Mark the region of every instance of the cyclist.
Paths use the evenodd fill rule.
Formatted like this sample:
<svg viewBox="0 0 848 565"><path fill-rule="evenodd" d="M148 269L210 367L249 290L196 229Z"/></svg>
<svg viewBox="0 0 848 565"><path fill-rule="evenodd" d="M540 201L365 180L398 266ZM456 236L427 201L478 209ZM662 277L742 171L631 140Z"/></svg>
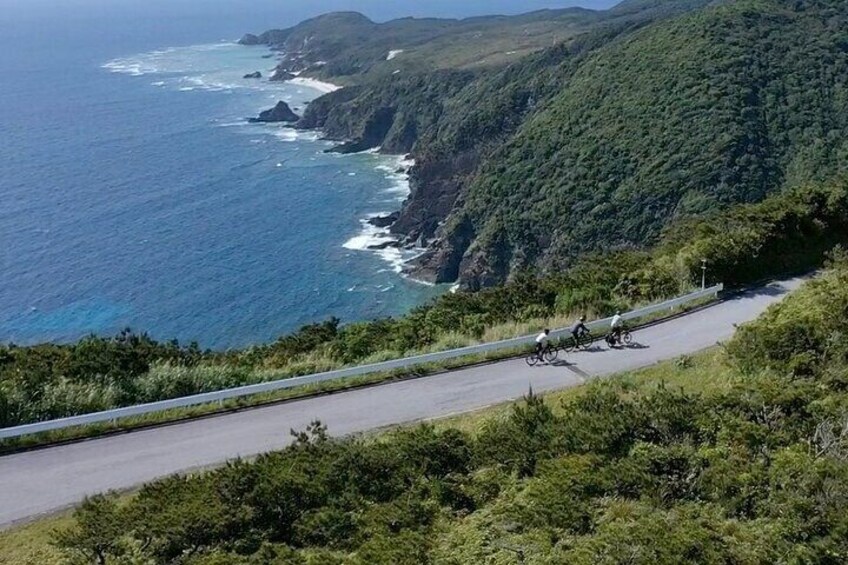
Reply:
<svg viewBox="0 0 848 565"><path fill-rule="evenodd" d="M613 317L611 321L611 334L613 342L620 341L621 335L623 328L624 321L619 310Z"/></svg>
<svg viewBox="0 0 848 565"><path fill-rule="evenodd" d="M537 356L542 360L542 353L547 343L550 333L550 329L546 329L536 337L535 351Z"/></svg>
<svg viewBox="0 0 848 565"><path fill-rule="evenodd" d="M571 330L575 346L579 344L579 341L582 336L589 332L588 328L585 324L586 318L585 314L579 318L579 319L573 326Z"/></svg>

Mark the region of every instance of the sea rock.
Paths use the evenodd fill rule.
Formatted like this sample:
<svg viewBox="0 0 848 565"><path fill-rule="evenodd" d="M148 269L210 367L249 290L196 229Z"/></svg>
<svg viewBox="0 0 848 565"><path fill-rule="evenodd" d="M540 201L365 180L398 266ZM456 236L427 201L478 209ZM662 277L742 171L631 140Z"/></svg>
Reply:
<svg viewBox="0 0 848 565"><path fill-rule="evenodd" d="M246 34L237 42L242 45L251 46L260 45L261 43L260 38L253 34Z"/></svg>
<svg viewBox="0 0 848 565"><path fill-rule="evenodd" d="M291 109L286 102L280 100L274 108L261 112L258 118L251 118L248 120L252 123L277 123L281 122L290 123L297 122L300 118Z"/></svg>
<svg viewBox="0 0 848 565"><path fill-rule="evenodd" d="M393 247L399 247L400 243L395 240L391 240L383 242L377 244L369 245L368 248L370 250L382 250Z"/></svg>
<svg viewBox="0 0 848 565"><path fill-rule="evenodd" d="M244 79L258 79L262 78L262 75L260 71L255 71L257 72L249 73L243 76Z"/></svg>
<svg viewBox="0 0 848 565"><path fill-rule="evenodd" d="M401 212L397 211L384 216L379 216L373 217L368 220L368 223L376 227L381 228L385 228L391 226L398 218Z"/></svg>

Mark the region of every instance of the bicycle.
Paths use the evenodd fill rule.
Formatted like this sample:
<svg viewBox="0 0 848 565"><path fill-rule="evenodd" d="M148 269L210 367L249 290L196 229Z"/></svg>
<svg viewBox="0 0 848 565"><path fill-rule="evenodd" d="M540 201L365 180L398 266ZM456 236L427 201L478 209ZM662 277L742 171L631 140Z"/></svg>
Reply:
<svg viewBox="0 0 848 565"><path fill-rule="evenodd" d="M534 366L540 362L552 363L557 359L558 353L557 349L548 344L543 348L541 352L535 352L535 351L525 358L526 363L530 366Z"/></svg>
<svg viewBox="0 0 848 565"><path fill-rule="evenodd" d="M588 350L594 341L594 338L590 330L582 331L577 339L572 336L568 338L563 347L566 352L572 352L576 350Z"/></svg>
<svg viewBox="0 0 848 565"><path fill-rule="evenodd" d="M628 328L622 327L619 332L617 336L612 331L607 335L605 339L610 347L617 345L628 345L632 344L633 339L632 334Z"/></svg>

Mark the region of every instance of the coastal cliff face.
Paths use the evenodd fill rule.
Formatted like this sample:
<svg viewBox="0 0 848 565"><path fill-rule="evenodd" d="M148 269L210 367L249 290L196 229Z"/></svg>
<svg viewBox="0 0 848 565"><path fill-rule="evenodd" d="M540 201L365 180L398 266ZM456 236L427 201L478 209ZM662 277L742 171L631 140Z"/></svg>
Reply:
<svg viewBox="0 0 848 565"><path fill-rule="evenodd" d="M848 61L844 52L827 46L840 44L839 29L848 23L848 6L838 1L800 2L765 0L668 2L632 0L603 15L581 20L584 30L563 41L500 66L439 69L402 66L403 54L389 62L403 70L382 75L361 65L358 83L313 101L296 127L321 128L328 138L340 141L339 152L380 148L384 153L412 153L411 194L389 228L407 244L426 245L428 251L407 266L411 276L434 282L455 282L470 290L498 284L525 269L556 270L568 265L581 254L598 250L647 247L655 242L666 225L685 217L710 214L738 203L758 201L785 186L841 171L839 155L848 154L848 112L838 85L848 84ZM255 41L290 47L291 34L274 38L273 34ZM346 18L347 26L370 27L359 18Z"/></svg>

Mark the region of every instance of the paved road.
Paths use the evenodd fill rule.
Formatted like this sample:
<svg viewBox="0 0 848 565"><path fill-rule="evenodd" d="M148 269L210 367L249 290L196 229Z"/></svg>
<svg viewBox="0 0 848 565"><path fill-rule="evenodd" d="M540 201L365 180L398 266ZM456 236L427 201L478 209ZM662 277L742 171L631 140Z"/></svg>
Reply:
<svg viewBox="0 0 848 565"><path fill-rule="evenodd" d="M568 363L530 368L521 359L310 399L43 450L0 457L0 527L71 506L87 495L112 489L125 489L172 473L211 466L236 457L245 457L286 446L290 441L289 429L302 429L318 418L336 435L356 433L390 425L450 415L520 398L532 386L537 393L579 385L589 378L635 369L709 347L732 336L735 324L751 320L803 281L795 279L773 284L703 310L639 331L634 338L640 344L630 349L609 351L606 347L569 355Z"/></svg>

